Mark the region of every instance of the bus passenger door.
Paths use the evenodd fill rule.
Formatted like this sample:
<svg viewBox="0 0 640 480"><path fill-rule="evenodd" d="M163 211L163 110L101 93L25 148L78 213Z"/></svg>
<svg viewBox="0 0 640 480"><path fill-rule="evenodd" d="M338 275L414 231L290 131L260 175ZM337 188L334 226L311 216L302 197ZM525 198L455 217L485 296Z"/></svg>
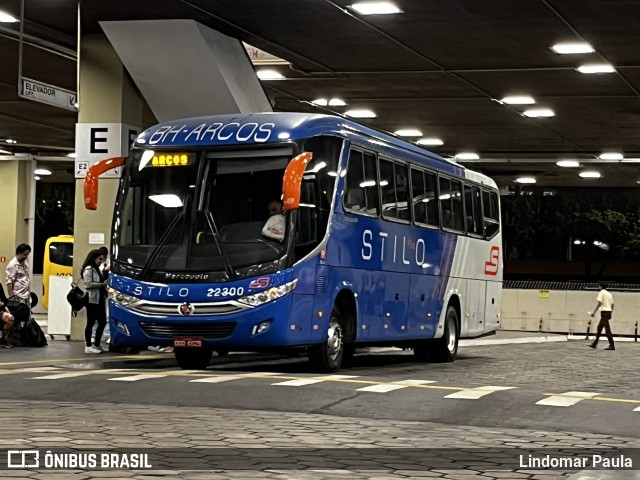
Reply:
<svg viewBox="0 0 640 480"><path fill-rule="evenodd" d="M380 340L397 340L408 338L408 331L409 293L410 275L405 273L384 272L385 282L383 310L383 316L381 324L377 326Z"/></svg>
<svg viewBox="0 0 640 480"><path fill-rule="evenodd" d="M432 275L412 274L411 279L410 297L408 319L408 327L409 333L412 338L433 338L435 333L442 306L442 299L435 300L436 277Z"/></svg>
<svg viewBox="0 0 640 480"><path fill-rule="evenodd" d="M486 281L486 288L485 311L485 323L483 333L486 333L494 331L499 327L500 321L501 300L502 294L502 283L497 281Z"/></svg>
<svg viewBox="0 0 640 480"><path fill-rule="evenodd" d="M462 313L462 320L461 337L472 337L481 335L485 330L485 319L484 310L486 291L486 281L477 279L467 279L467 286L465 309Z"/></svg>

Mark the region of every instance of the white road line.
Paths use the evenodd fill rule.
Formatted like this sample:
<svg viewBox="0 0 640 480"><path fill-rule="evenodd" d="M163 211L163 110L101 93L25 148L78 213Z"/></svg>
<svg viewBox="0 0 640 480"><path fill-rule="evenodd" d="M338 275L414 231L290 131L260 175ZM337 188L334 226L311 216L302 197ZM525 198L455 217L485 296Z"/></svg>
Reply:
<svg viewBox="0 0 640 480"><path fill-rule="evenodd" d="M22 368L13 370L14 372L21 373L37 373L51 371L60 371L60 367L29 367L27 368Z"/></svg>
<svg viewBox="0 0 640 480"><path fill-rule="evenodd" d="M396 390L406 388L413 386L424 385L424 384L435 383L435 381L423 380L404 380L400 381L389 383L373 385L357 389L356 391L368 392L381 393L385 393Z"/></svg>
<svg viewBox="0 0 640 480"><path fill-rule="evenodd" d="M83 371L81 372L70 372L55 374L36 377L29 378L32 379L56 380L58 379L71 378L85 376L90 375L94 373L93 371Z"/></svg>
<svg viewBox="0 0 640 480"><path fill-rule="evenodd" d="M189 380L189 382L198 383L218 383L235 380L241 379L243 377L235 376L214 376L210 377L202 378L194 380Z"/></svg>
<svg viewBox="0 0 640 480"><path fill-rule="evenodd" d="M106 379L112 381L121 381L132 382L140 380L151 379L164 378L168 375L158 374L141 374L139 375L117 377Z"/></svg>
<svg viewBox="0 0 640 480"><path fill-rule="evenodd" d="M638 407L633 410L633 411L637 411L640 412L640 407Z"/></svg>
<svg viewBox="0 0 640 480"><path fill-rule="evenodd" d="M246 378L261 377L265 377L283 375L283 373L277 372L255 372L253 373L241 374L237 375Z"/></svg>
<svg viewBox="0 0 640 480"><path fill-rule="evenodd" d="M556 395L552 395L535 403L538 405L555 406L566 407L571 406L583 400L590 399L600 395L599 393L587 392L573 391Z"/></svg>
<svg viewBox="0 0 640 480"><path fill-rule="evenodd" d="M517 388L515 387L487 386L482 386L480 387L472 388L461 390L457 392L447 395L443 398L465 399L474 400L490 394L494 392L499 391L507 390Z"/></svg>
<svg viewBox="0 0 640 480"><path fill-rule="evenodd" d="M344 375L330 375L326 376L323 376L304 378L286 381L272 384L272 385L277 386L304 386L332 380L348 379L353 378L358 378L358 376Z"/></svg>

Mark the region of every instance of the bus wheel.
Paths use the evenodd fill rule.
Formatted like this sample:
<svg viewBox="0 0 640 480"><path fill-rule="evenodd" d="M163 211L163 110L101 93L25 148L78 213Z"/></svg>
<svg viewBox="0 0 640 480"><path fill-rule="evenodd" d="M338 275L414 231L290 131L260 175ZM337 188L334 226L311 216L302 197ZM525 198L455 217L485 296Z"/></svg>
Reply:
<svg viewBox="0 0 640 480"><path fill-rule="evenodd" d="M174 351L175 357L178 364L182 369L201 370L207 368L211 360L213 352L212 348L175 348Z"/></svg>
<svg viewBox="0 0 640 480"><path fill-rule="evenodd" d="M335 307L332 311L328 329L326 341L319 345L313 346L308 349L309 360L313 366L323 372L336 372L340 366L343 357L345 346L343 329L339 320L339 312Z"/></svg>
<svg viewBox="0 0 640 480"><path fill-rule="evenodd" d="M458 314L456 310L453 306L449 306L446 313L444 325L444 333L442 337L437 339L424 341L414 347L414 356L420 361L428 361L440 363L451 362L455 360L457 353L459 336L458 327Z"/></svg>

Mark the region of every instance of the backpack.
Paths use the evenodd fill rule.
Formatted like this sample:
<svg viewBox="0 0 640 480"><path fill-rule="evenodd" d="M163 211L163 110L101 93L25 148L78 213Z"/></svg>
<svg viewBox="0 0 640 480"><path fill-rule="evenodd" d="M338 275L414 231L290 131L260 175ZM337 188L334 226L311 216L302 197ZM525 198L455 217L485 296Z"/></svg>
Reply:
<svg viewBox="0 0 640 480"><path fill-rule="evenodd" d="M73 316L77 316L77 312L81 310L87 305L88 301L88 296L87 292L84 292L80 287L73 283L72 282L71 288L67 296L67 302L71 305L72 311Z"/></svg>
<svg viewBox="0 0 640 480"><path fill-rule="evenodd" d="M23 343L27 346L34 347L43 347L48 345L45 335L38 323L32 318L23 325L21 335Z"/></svg>

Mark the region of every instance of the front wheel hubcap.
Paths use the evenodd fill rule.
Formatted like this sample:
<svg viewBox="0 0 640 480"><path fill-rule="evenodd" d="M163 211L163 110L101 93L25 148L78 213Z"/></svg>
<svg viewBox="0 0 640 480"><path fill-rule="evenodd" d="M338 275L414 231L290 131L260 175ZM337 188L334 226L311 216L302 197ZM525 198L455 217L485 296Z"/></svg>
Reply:
<svg viewBox="0 0 640 480"><path fill-rule="evenodd" d="M450 353L455 353L456 331L456 323L454 318L450 317L447 321L447 347Z"/></svg>
<svg viewBox="0 0 640 480"><path fill-rule="evenodd" d="M343 334L342 329L340 325L337 321L332 320L329 325L328 334L327 345L329 357L334 360L339 356L343 349Z"/></svg>

